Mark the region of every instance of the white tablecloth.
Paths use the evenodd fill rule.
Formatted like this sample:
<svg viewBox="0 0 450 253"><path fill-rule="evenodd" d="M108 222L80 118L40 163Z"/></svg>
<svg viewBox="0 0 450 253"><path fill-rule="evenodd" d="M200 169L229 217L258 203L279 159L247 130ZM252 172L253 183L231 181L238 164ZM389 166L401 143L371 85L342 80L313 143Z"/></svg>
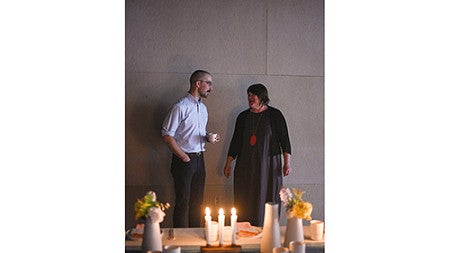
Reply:
<svg viewBox="0 0 450 253"><path fill-rule="evenodd" d="M169 228L162 228L163 233L162 235L163 245L176 245L181 246L183 252L200 252L200 247L206 245L206 241L204 237L204 228L174 228L174 235L175 239L169 240L168 237ZM261 238L240 238L238 237L236 241L236 245L241 245L243 252L258 252L260 248ZM309 232L309 226L304 226L304 235L307 248L324 248L325 235L321 241L314 241L310 239ZM135 251L140 251L142 241L138 240L134 241L126 240L125 245L125 249L130 252ZM285 226L280 226L281 240L282 245L284 241ZM224 241L224 245L229 245L232 242ZM218 241L214 242L211 242L211 245L218 245Z"/></svg>

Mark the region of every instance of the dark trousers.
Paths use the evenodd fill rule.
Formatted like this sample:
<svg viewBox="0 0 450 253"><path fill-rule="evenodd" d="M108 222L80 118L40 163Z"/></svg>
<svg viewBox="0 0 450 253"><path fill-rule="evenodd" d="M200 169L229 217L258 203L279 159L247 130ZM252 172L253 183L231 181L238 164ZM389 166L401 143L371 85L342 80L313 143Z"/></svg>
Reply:
<svg viewBox="0 0 450 253"><path fill-rule="evenodd" d="M206 172L205 171L203 153L198 154L188 154L191 160L186 163L182 161L175 155L172 156L171 173L174 179L175 193L175 204L173 218L173 227L177 228L182 227L200 227L202 213L201 208L203 201Z"/></svg>

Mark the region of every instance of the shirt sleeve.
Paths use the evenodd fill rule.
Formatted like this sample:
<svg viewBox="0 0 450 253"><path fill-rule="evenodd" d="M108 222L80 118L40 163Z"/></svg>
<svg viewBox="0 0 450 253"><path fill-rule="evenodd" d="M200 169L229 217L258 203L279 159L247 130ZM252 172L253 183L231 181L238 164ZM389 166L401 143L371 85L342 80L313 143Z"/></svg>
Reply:
<svg viewBox="0 0 450 253"><path fill-rule="evenodd" d="M173 137L181 122L182 117L181 116L181 109L178 105L174 104L169 110L163 122L161 132L162 136L164 136L168 135Z"/></svg>

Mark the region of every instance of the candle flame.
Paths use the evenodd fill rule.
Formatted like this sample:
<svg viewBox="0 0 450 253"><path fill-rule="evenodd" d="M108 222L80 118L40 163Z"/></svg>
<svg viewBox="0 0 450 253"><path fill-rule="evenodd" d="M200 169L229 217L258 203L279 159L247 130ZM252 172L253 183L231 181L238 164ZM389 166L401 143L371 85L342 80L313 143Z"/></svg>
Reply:
<svg viewBox="0 0 450 253"><path fill-rule="evenodd" d="M232 215L236 215L236 209L233 207L231 210Z"/></svg>
<svg viewBox="0 0 450 253"><path fill-rule="evenodd" d="M205 210L206 216L210 216L210 208L208 207L207 206Z"/></svg>
<svg viewBox="0 0 450 253"><path fill-rule="evenodd" d="M220 208L219 211L219 215L224 215L224 211L223 208Z"/></svg>

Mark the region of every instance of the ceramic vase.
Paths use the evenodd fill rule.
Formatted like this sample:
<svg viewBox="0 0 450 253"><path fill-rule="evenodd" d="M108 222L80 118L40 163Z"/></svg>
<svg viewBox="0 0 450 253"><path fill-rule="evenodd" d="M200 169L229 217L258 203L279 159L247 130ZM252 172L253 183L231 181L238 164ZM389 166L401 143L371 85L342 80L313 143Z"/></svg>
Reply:
<svg viewBox="0 0 450 253"><path fill-rule="evenodd" d="M265 253L271 253L273 248L281 246L280 235L280 230L278 214L278 204L273 202L265 203L265 210L263 228L262 236L261 241L260 252Z"/></svg>
<svg viewBox="0 0 450 253"><path fill-rule="evenodd" d="M284 243L284 247L289 247L289 243L292 241L296 241L303 242L304 240L303 226L302 219L296 218L295 216L287 219L286 231L285 234ZM289 213L288 216L289 218Z"/></svg>
<svg viewBox="0 0 450 253"><path fill-rule="evenodd" d="M143 253L147 253L149 251L158 251L162 252L162 237L159 222L153 222L150 218L146 218L145 223L142 242L142 251Z"/></svg>

